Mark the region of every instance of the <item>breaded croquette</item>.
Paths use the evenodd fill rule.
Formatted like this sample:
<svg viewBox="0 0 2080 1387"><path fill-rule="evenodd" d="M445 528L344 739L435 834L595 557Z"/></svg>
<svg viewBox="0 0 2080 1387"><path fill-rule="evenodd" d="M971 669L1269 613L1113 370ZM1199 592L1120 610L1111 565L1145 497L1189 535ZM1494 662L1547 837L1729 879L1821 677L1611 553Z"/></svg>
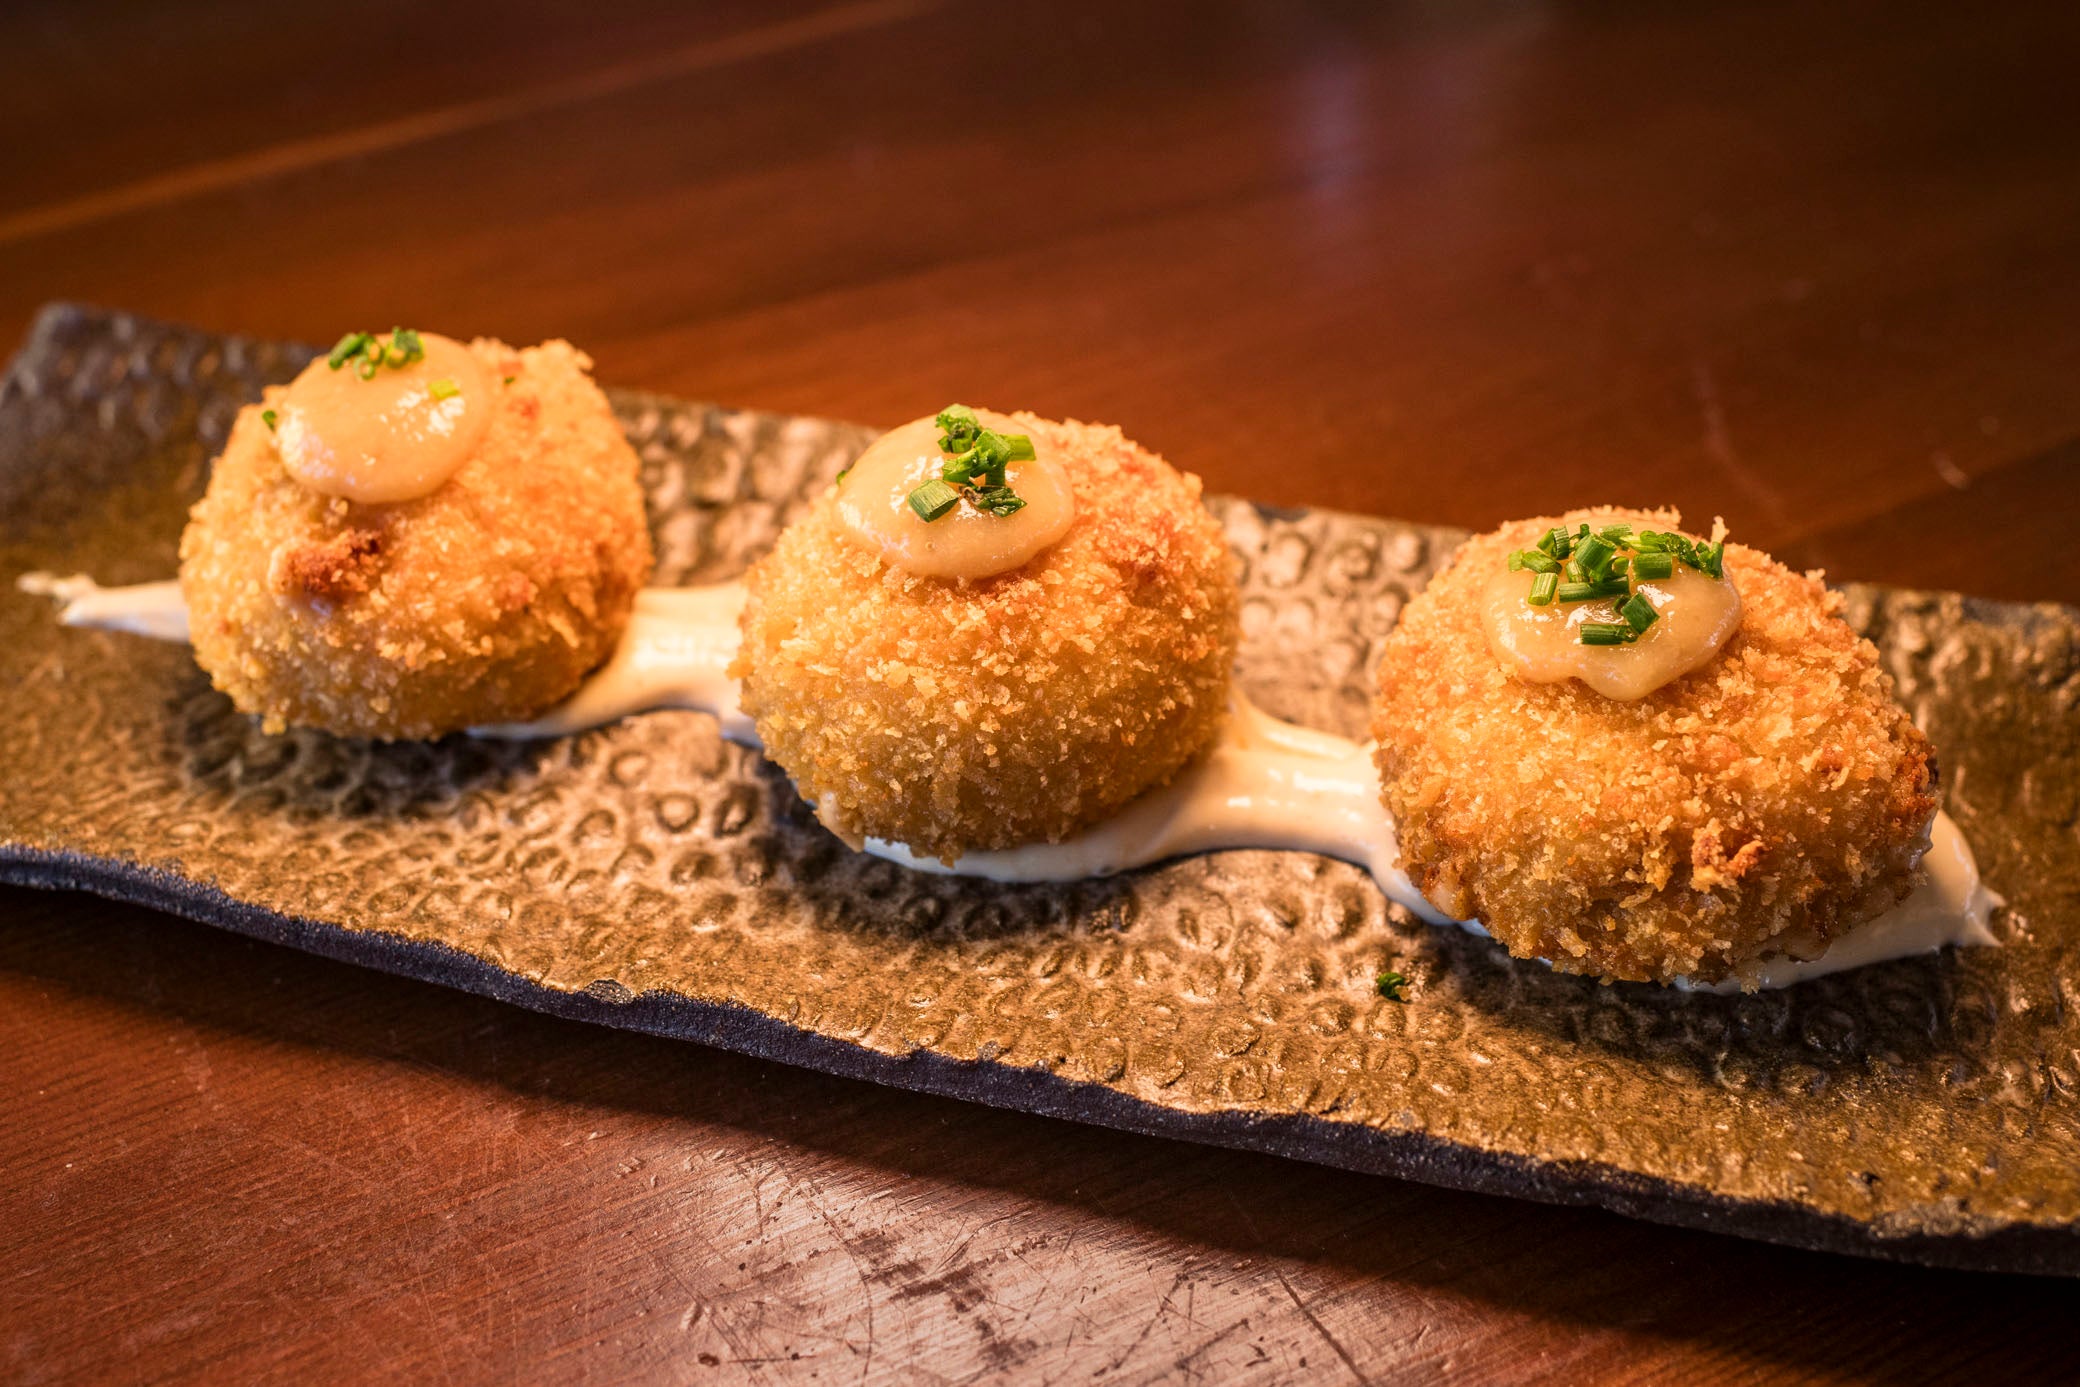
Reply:
<svg viewBox="0 0 2080 1387"><path fill-rule="evenodd" d="M1478 920L1517 957L1547 959L1556 969L1629 981L1721 980L1760 955L1816 956L1830 940L1908 894L1938 801L1933 749L1896 702L1875 650L1842 620L1842 597L1750 548L1726 544L1723 569L1740 593L1740 622L1715 659L1631 702L1608 697L1576 681L1530 683L1506 669L1483 636L1483 594L1493 574L1550 530L1612 513L1587 511L1511 523L1468 542L1407 610L1384 646L1373 723L1384 803L1398 823L1406 868L1426 897L1454 918ZM1637 525L1678 527L1673 513L1627 513Z"/></svg>
<svg viewBox="0 0 2080 1387"><path fill-rule="evenodd" d="M284 387L241 411L182 539L180 576L197 660L242 711L259 715L271 732L293 725L382 739L429 738L474 725L525 720L560 701L613 649L653 564L636 458L588 371L589 359L562 340L522 350L482 339L467 346L470 382L492 398L480 438L452 474L418 498L367 504L315 490L284 468L290 423ZM435 402L458 388L444 378L431 383Z"/></svg>
<svg viewBox="0 0 2080 1387"><path fill-rule="evenodd" d="M751 570L735 674L768 756L786 770L827 827L852 842L878 837L948 861L965 852L1060 840L1171 777L1215 738L1224 714L1239 625L1237 587L1222 529L1200 503L1200 483L1108 427L1018 415L1011 422L1067 475L1076 516L1059 541L1007 572L970 582L905 571L846 532L835 487Z"/></svg>

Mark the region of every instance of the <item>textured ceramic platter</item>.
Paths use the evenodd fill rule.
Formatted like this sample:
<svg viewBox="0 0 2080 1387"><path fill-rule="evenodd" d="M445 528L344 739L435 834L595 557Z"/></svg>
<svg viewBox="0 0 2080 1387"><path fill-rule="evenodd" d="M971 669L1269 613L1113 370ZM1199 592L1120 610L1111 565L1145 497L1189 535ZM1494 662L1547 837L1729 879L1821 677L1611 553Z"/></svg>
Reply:
<svg viewBox="0 0 2080 1387"><path fill-rule="evenodd" d="M1942 757L1949 804L2009 906L1995 921L2006 947L1897 962L1754 997L1701 996L1559 976L1459 931L1427 928L1390 909L1361 870L1299 853L1227 852L1075 886L1008 886L923 875L852 853L817 826L784 777L696 712L662 712L554 743L363 744L312 733L268 737L215 693L181 647L56 626L47 604L14 591L21 571L85 572L111 584L171 577L181 525L238 405L297 370L309 353L59 306L46 312L0 391L0 878L117 896L337 958L554 1012L1005 1107L1818 1248L1958 1266L2080 1275L2080 613L1852 586L1853 620L1875 640ZM1269 710L1312 726L1360 735L1375 644L1461 536L1435 527L1215 501L1245 571L1244 687ZM615 401L643 459L662 584L736 576L871 435L860 428L619 394ZM1374 995L1383 965L1415 978L1407 1005Z"/></svg>

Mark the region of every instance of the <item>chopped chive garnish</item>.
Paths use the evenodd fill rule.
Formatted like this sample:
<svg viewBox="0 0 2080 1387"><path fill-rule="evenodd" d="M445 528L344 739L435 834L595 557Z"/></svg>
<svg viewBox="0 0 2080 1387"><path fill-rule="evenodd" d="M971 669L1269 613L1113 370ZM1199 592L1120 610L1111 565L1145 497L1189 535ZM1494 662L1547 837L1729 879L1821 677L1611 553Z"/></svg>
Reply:
<svg viewBox="0 0 2080 1387"><path fill-rule="evenodd" d="M1605 574L1607 564L1616 552L1616 546L1599 535L1593 535L1583 539L1575 551L1575 557L1587 579L1591 581L1600 581Z"/></svg>
<svg viewBox="0 0 2080 1387"><path fill-rule="evenodd" d="M1618 606L1618 611L1634 632L1643 633L1659 619L1659 615L1644 594L1634 593Z"/></svg>
<svg viewBox="0 0 2080 1387"><path fill-rule="evenodd" d="M339 370L347 361L360 355L373 339L369 332L353 332L345 335L337 342L327 357L328 367L333 370Z"/></svg>
<svg viewBox="0 0 2080 1387"><path fill-rule="evenodd" d="M1558 600L1564 604L1626 596L1630 587L1623 578L1592 582L1561 583L1557 591Z"/></svg>
<svg viewBox="0 0 2080 1387"><path fill-rule="evenodd" d="M261 412L261 416L266 426L272 431L276 429L278 421L278 416L276 411L272 409L266 409Z"/></svg>
<svg viewBox="0 0 2080 1387"><path fill-rule="evenodd" d="M1526 599L1532 607L1610 600L1619 621L1581 621L1575 627L1580 643L1607 646L1633 643L1662 615L1638 589L1639 584L1670 579L1679 565L1723 581L1725 540L1697 541L1679 533L1640 529L1625 521L1593 528L1583 521L1573 528L1553 526L1538 537L1533 548L1514 550L1507 555L1508 571L1535 574Z"/></svg>
<svg viewBox="0 0 2080 1387"><path fill-rule="evenodd" d="M974 410L963 405L953 404L938 413L933 421L943 431L939 443L941 450L949 456L967 452L974 444L976 437L981 431L979 420Z"/></svg>
<svg viewBox="0 0 2080 1387"><path fill-rule="evenodd" d="M1539 549L1518 550L1511 554L1508 561L1509 572L1530 571L1536 573L1558 573L1560 566L1550 555Z"/></svg>
<svg viewBox="0 0 2080 1387"><path fill-rule="evenodd" d="M1665 580L1673 576L1674 560L1669 554L1641 552L1634 555L1631 567L1632 577L1637 581L1648 581Z"/></svg>
<svg viewBox="0 0 2080 1387"><path fill-rule="evenodd" d="M1399 1003L1405 1003L1407 999L1404 993L1411 980L1398 970L1388 969L1379 973L1376 979L1376 988L1380 997Z"/></svg>
<svg viewBox="0 0 2080 1387"><path fill-rule="evenodd" d="M909 506L920 518L927 522L935 521L958 505L960 494L942 480L934 479L922 484L911 491L907 498Z"/></svg>
<svg viewBox="0 0 2080 1387"><path fill-rule="evenodd" d="M387 344L379 335L365 331L345 334L327 355L328 368L337 371L351 364L357 376L365 380L372 379L382 367L403 368L423 360L425 355L423 340L416 330L399 327L393 329Z"/></svg>
<svg viewBox="0 0 2080 1387"><path fill-rule="evenodd" d="M509 386L517 377L513 375L505 375L502 380L502 384Z"/></svg>
<svg viewBox="0 0 2080 1387"><path fill-rule="evenodd" d="M439 378L429 383L429 392L433 400L440 401L461 394L460 388L452 378Z"/></svg>
<svg viewBox="0 0 2080 1387"><path fill-rule="evenodd" d="M939 446L946 459L939 478L912 491L908 502L927 523L947 513L964 494L977 509L1001 518L1022 509L1026 503L1008 484L1008 464L1036 459L1036 452L1028 434L1001 434L983 427L974 409L955 403L940 411L933 420L940 431ZM932 487L939 487L948 499L941 505L939 491L930 492L930 505L920 505L919 498Z"/></svg>
<svg viewBox="0 0 2080 1387"><path fill-rule="evenodd" d="M971 500L980 509L1000 518L1012 514L1026 505L1025 499L1019 497L1007 486L987 486L972 493Z"/></svg>

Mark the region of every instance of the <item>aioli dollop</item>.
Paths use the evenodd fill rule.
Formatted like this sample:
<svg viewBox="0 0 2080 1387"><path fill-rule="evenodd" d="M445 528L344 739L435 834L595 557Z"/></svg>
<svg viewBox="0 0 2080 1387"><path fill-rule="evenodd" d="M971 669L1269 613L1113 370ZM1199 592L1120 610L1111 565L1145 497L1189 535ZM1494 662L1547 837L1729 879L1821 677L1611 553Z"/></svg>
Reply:
<svg viewBox="0 0 2080 1387"><path fill-rule="evenodd" d="M274 442L289 475L311 491L363 504L386 504L421 498L441 486L477 448L494 408L489 373L465 345L435 333L423 333L423 357L405 366L382 366L365 379L352 359L335 370L323 356L310 363L294 380L275 406Z"/></svg>
<svg viewBox="0 0 2080 1387"><path fill-rule="evenodd" d="M1604 696L1623 701L1636 700L1709 663L1739 626L1741 609L1738 592L1730 579L1715 579L1679 564L1669 579L1640 582L1636 585L1660 617L1631 644L1595 647L1580 643L1579 628L1587 622L1622 623L1615 600L1532 606L1527 599L1533 574L1497 569L1484 594L1484 630L1491 651L1507 671L1531 683L1556 683L1576 678Z"/></svg>
<svg viewBox="0 0 2080 1387"><path fill-rule="evenodd" d="M908 505L908 496L917 485L941 475L947 459L938 446L941 429L929 416L901 426L880 437L863 452L838 484L837 512L850 537L897 567L915 575L973 581L1016 569L1061 540L1075 519L1075 499L1064 469L1048 456L1043 440L1034 438L1036 458L1008 464L1005 481L1027 504L1006 517L988 514L964 499L937 520L926 522ZM978 410L981 425L1002 434L1026 433L1028 429L1004 415Z"/></svg>

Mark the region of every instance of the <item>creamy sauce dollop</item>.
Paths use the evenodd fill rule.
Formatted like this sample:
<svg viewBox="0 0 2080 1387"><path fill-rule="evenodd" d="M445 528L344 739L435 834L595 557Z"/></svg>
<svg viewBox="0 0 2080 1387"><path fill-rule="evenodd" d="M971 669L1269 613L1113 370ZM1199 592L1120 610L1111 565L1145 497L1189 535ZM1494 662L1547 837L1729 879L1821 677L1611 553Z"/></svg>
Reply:
<svg viewBox="0 0 2080 1387"><path fill-rule="evenodd" d="M908 505L909 492L924 482L940 476L947 460L939 448L940 428L927 417L898 427L871 443L838 483L838 516L851 538L898 568L920 576L975 581L1017 568L1060 541L1075 519L1075 499L1065 472L1036 437L1034 459L1012 462L1006 468L1006 482L1026 504L1006 517L980 511L965 499L937 520L927 522ZM981 425L1002 434L1024 434L1025 428L1004 415L978 410Z"/></svg>
<svg viewBox="0 0 2080 1387"><path fill-rule="evenodd" d="M1113 818L1060 842L964 855L950 866L881 840L868 839L867 852L921 871L1011 882L1066 881L1113 874L1187 854L1236 848L1308 851L1365 867L1385 894L1428 923L1459 925L1485 935L1477 922L1455 922L1424 898L1401 867L1396 826L1383 808L1368 746L1276 719L1237 696L1215 747L1167 783L1142 795ZM756 748L758 737L726 672L736 650L744 588L734 583L702 588L645 590L616 652L568 701L533 722L475 729L476 735L525 739L568 735L658 707L703 709L719 717L725 737ZM1678 988L1715 992L1776 988L1841 970L1955 946L1995 945L1988 918L2001 899L1982 885L1968 842L1947 815L1938 813L1932 825L1926 880L1905 902L1842 935L1814 960L1764 959L1750 966L1745 977L1708 985L1676 980ZM176 582L101 590L87 578L29 574L18 580L22 590L60 599L62 622L185 642L186 622Z"/></svg>
<svg viewBox="0 0 2080 1387"><path fill-rule="evenodd" d="M467 460L483 436L495 404L488 371L463 344L438 334L422 333L423 357L407 366L381 366L365 380L352 359L336 370L322 357L314 360L294 379L275 406L274 443L286 471L309 490L363 504L385 504L417 499L437 489Z"/></svg>
<svg viewBox="0 0 2080 1387"><path fill-rule="evenodd" d="M1640 582L1637 587L1660 617L1630 645L1590 646L1579 643L1579 629L1584 622L1623 623L1614 599L1533 607L1526 598L1534 575L1500 569L1490 578L1484 594L1484 628L1491 651L1509 672L1531 683L1557 683L1576 678L1607 698L1636 700L1710 662L1739 625L1742 606L1731 579L1714 579L1679 564L1669 579Z"/></svg>

